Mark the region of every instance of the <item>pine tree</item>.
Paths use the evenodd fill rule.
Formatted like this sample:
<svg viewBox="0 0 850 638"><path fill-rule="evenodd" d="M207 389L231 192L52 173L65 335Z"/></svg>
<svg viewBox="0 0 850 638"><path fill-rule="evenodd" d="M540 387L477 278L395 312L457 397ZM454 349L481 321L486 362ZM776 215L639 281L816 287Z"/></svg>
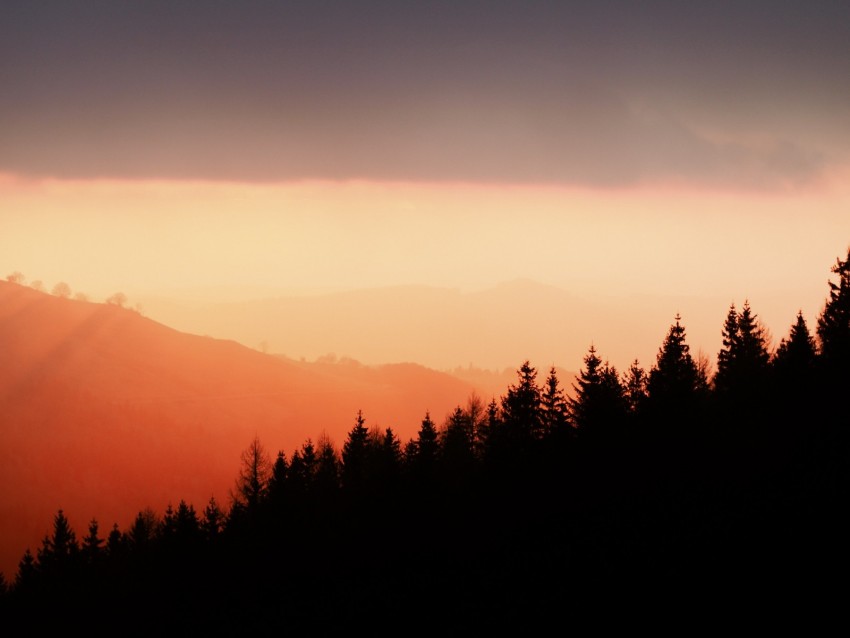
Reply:
<svg viewBox="0 0 850 638"><path fill-rule="evenodd" d="M421 488L433 481L440 453L437 428L430 416L430 412L426 412L415 440L411 441L412 447L408 460L408 469L414 484Z"/></svg>
<svg viewBox="0 0 850 638"><path fill-rule="evenodd" d="M282 502L285 494L287 477L289 467L287 463L285 454L281 449L278 453L271 471L268 487L269 500L273 503L279 506Z"/></svg>
<svg viewBox="0 0 850 638"><path fill-rule="evenodd" d="M28 592L34 587L38 576L38 569L36 561L28 547L19 563L15 581L15 591L20 592Z"/></svg>
<svg viewBox="0 0 850 638"><path fill-rule="evenodd" d="M38 553L38 562L41 569L46 572L62 572L68 569L71 563L77 556L79 549L75 534L61 508L54 518L53 534L44 538L41 548Z"/></svg>
<svg viewBox="0 0 850 638"><path fill-rule="evenodd" d="M96 518L91 519L88 529L88 534L83 538L82 552L88 565L95 565L100 561L103 551L102 545L105 541L98 536L99 526Z"/></svg>
<svg viewBox="0 0 850 638"><path fill-rule="evenodd" d="M333 497L340 487L340 463L337 451L332 441L324 431L317 440L317 449L314 479L314 488L318 497L325 499Z"/></svg>
<svg viewBox="0 0 850 638"><path fill-rule="evenodd" d="M640 366L639 362L636 358L630 366L625 376L623 384L625 393L626 406L630 414L634 415L638 415L644 407L647 395L647 375L644 369Z"/></svg>
<svg viewBox="0 0 850 638"><path fill-rule="evenodd" d="M459 405L447 418L441 433L441 467L450 484L456 484L467 479L472 472L475 460L474 443L472 432L472 428L469 423L469 417Z"/></svg>
<svg viewBox="0 0 850 638"><path fill-rule="evenodd" d="M675 318L675 323L670 328L658 353L656 365L650 371L648 382L648 395L653 401L664 400L669 400L677 402L691 398L697 389L699 377L697 367L689 351L689 346L686 341L686 334L685 329L681 322L681 317L677 314Z"/></svg>
<svg viewBox="0 0 850 638"><path fill-rule="evenodd" d="M829 296L818 319L817 332L820 343L820 357L824 365L827 378L839 385L850 376L850 326L850 248L846 260L837 259L830 272L838 276L838 282L829 282Z"/></svg>
<svg viewBox="0 0 850 638"><path fill-rule="evenodd" d="M536 382L537 372L526 359L517 372L518 382L509 387L506 395L502 397L501 406L502 420L509 438L524 447L527 442L542 438L543 428L541 404L541 392Z"/></svg>
<svg viewBox="0 0 850 638"><path fill-rule="evenodd" d="M176 535L183 547L190 546L197 544L200 539L201 531L197 513L192 505L185 502L185 500L181 499L175 514L175 529Z"/></svg>
<svg viewBox="0 0 850 638"><path fill-rule="evenodd" d="M791 326L788 338L780 341L772 361L774 368L782 379L801 380L809 376L814 369L817 353L815 341L809 330L801 309L797 315L795 323Z"/></svg>
<svg viewBox="0 0 850 638"><path fill-rule="evenodd" d="M736 351L736 347L739 337L738 314L734 302L730 306L722 331L722 347L717 356L717 372L714 379L714 385L717 390L723 392L731 385L732 381L730 377L734 368L734 363L733 358Z"/></svg>
<svg viewBox="0 0 850 638"><path fill-rule="evenodd" d="M157 532L160 527L160 522L158 517L154 511L150 508L146 508L138 513L131 526L128 533L128 539L130 547L135 555L139 557L146 553L157 539Z"/></svg>
<svg viewBox="0 0 850 638"><path fill-rule="evenodd" d="M387 486L391 485L395 486L400 475L402 462L402 453L400 441L392 429L393 428L387 427L381 440L380 455L380 480Z"/></svg>
<svg viewBox="0 0 850 638"><path fill-rule="evenodd" d="M117 523L114 523L107 538L106 545L106 551L110 561L116 561L123 557L125 548L125 538L118 527Z"/></svg>
<svg viewBox="0 0 850 638"><path fill-rule="evenodd" d="M224 526L224 514L219 507L214 497L211 497L203 513L203 517L200 524L201 531L205 539L209 543L215 543L217 540Z"/></svg>
<svg viewBox="0 0 850 638"><path fill-rule="evenodd" d="M288 480L289 490L291 494L300 498L306 496L312 492L314 480L316 462L315 449L311 439L309 437L302 445L301 449L294 452L290 463Z"/></svg>
<svg viewBox="0 0 850 638"><path fill-rule="evenodd" d="M674 324L670 328L658 353L656 364L650 371L647 384L647 414L657 427L668 429L680 422L693 423L702 418L707 382L699 367L692 357L686 339L686 332L677 313Z"/></svg>
<svg viewBox="0 0 850 638"><path fill-rule="evenodd" d="M558 379L555 365L552 365L544 385L541 397L542 416L544 436L548 438L559 438L569 433L569 413L568 404Z"/></svg>
<svg viewBox="0 0 850 638"><path fill-rule="evenodd" d="M358 411L355 424L350 431L343 445L342 454L342 484L345 489L361 489L366 481L366 476L369 459L369 431L365 425L365 420L362 415L362 411Z"/></svg>
<svg viewBox="0 0 850 638"><path fill-rule="evenodd" d="M170 502L168 504L159 525L159 531L158 536L166 543L171 543L176 535L176 514Z"/></svg>
<svg viewBox="0 0 850 638"><path fill-rule="evenodd" d="M601 360L592 344L584 360L584 365L573 387L574 395L568 402L570 420L580 436L597 437L610 434L620 429L626 414L625 394L616 368Z"/></svg>
<svg viewBox="0 0 850 638"><path fill-rule="evenodd" d="M736 313L733 303L723 328L723 347L718 354L718 369L714 379L714 386L716 391L738 405L742 402L752 404L759 400L765 388L770 359L768 348L768 333L746 300L741 311Z"/></svg>

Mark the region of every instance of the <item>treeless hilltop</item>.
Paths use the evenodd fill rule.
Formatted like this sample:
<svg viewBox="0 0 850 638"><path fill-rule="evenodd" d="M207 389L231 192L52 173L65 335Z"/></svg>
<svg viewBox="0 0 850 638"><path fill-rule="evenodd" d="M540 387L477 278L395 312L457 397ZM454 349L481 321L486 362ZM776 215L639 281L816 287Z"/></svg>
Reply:
<svg viewBox="0 0 850 638"><path fill-rule="evenodd" d="M37 549L57 510L62 508L75 529L82 531L94 516L105 533L115 522L124 528L141 509L149 506L159 511L183 498L201 509L213 496L221 503L228 502L239 464L240 453L257 434L270 451L283 450L288 457L308 439L326 433L339 449L360 409L370 426L391 427L403 442L414 436L427 410L437 423L476 391L486 403L492 395L469 381L409 363L367 367L352 361L302 363L264 354L232 342L178 332L117 304L100 304L51 295L14 283L0 281L0 510L0 571L12 579L25 548Z"/></svg>

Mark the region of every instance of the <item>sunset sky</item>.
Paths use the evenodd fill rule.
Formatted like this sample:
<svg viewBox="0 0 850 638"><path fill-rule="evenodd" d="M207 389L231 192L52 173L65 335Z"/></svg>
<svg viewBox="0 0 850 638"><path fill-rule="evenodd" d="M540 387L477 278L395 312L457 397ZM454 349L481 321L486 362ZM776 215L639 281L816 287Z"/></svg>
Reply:
<svg viewBox="0 0 850 638"><path fill-rule="evenodd" d="M780 338L801 307L811 322L826 296L829 268L850 246L850 8L847 2L509 2L35 2L11 0L0 6L0 277L17 270L49 287L61 280L99 300L117 289L138 296L155 294L228 299L410 284L476 289L523 277L589 297L665 295L671 320L687 296L722 298L717 314L748 297ZM713 351L721 325L694 335ZM657 348L666 325L646 337Z"/></svg>

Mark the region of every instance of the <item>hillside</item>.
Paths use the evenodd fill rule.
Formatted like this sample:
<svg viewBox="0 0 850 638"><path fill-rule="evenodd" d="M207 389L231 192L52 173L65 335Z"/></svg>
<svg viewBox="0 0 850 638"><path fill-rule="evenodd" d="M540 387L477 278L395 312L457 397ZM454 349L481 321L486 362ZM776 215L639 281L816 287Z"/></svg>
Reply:
<svg viewBox="0 0 850 638"><path fill-rule="evenodd" d="M82 535L90 517L97 517L104 535L115 521L123 527L145 505L158 510L183 498L202 509L211 496L226 503L238 466L240 453L256 433L272 453L282 448L288 455L309 437L315 440L324 431L339 448L360 409L370 426L392 427L404 442L414 435L427 409L437 422L474 391L490 399L475 383L409 363L367 367L351 361L299 362L267 355L232 342L182 333L121 307L59 298L6 282L0 282L0 459L0 570L11 577L26 546L35 550L58 508L63 508Z"/></svg>

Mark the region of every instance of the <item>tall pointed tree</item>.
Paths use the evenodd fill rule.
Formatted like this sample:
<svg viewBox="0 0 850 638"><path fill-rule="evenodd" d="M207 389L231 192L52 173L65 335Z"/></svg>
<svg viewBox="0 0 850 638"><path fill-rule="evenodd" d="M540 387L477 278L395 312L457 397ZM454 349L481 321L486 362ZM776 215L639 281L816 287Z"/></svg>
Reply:
<svg viewBox="0 0 850 638"><path fill-rule="evenodd" d="M225 516L219 507L214 497L211 497L207 505L204 509L202 518L200 524L201 531L206 541L211 544L217 542L218 539L224 526Z"/></svg>
<svg viewBox="0 0 850 638"><path fill-rule="evenodd" d="M623 382L626 405L630 414L638 416L643 408L647 397L647 384L648 380L646 371L640 365L638 359L635 359L630 366L625 375Z"/></svg>
<svg viewBox="0 0 850 638"><path fill-rule="evenodd" d="M829 281L829 296L818 319L817 332L820 343L820 356L829 379L840 383L850 377L850 316L850 248L846 260L837 259L830 272L838 276L838 282Z"/></svg>
<svg viewBox="0 0 850 638"><path fill-rule="evenodd" d="M53 532L51 536L46 536L38 553L38 562L41 569L46 572L62 572L68 569L79 552L79 547L75 533L71 527L61 508L54 518Z"/></svg>
<svg viewBox="0 0 850 638"><path fill-rule="evenodd" d="M542 415L544 435L550 438L554 437L559 438L569 433L569 412L566 398L560 384L554 364L550 369L542 390L541 399Z"/></svg>
<svg viewBox="0 0 850 638"><path fill-rule="evenodd" d="M92 565L96 565L101 559L103 552L103 548L104 540L99 535L99 525L96 519L92 518L89 524L88 533L83 539L82 548L82 553L87 564Z"/></svg>
<svg viewBox="0 0 850 638"><path fill-rule="evenodd" d="M506 395L502 397L501 408L503 424L512 439L519 441L529 441L542 438L543 429L542 424L541 393L536 381L537 372L527 359L517 372L518 382L509 387Z"/></svg>
<svg viewBox="0 0 850 638"><path fill-rule="evenodd" d="M283 502L286 487L286 483L289 466L284 452L280 449L273 465L268 485L269 501L278 506Z"/></svg>
<svg viewBox="0 0 850 638"><path fill-rule="evenodd" d="M794 380L800 381L808 377L814 369L817 353L815 340L809 330L801 309L797 315L795 323L791 326L788 337L781 340L777 348L772 361L774 368L781 379Z"/></svg>
<svg viewBox="0 0 850 638"><path fill-rule="evenodd" d="M770 359L767 331L751 308L746 300L741 311L737 313L733 304L730 309L722 331L724 345L718 354L717 372L714 378L714 387L717 392L736 403L757 401L765 388Z"/></svg>
<svg viewBox="0 0 850 638"><path fill-rule="evenodd" d="M587 354L584 358L584 364L573 387L574 396L569 399L568 404L571 422L581 437L597 437L610 434L620 429L625 418L626 408L624 391L615 367L603 362L598 355L594 345L591 345Z"/></svg>
<svg viewBox="0 0 850 638"><path fill-rule="evenodd" d="M366 426L362 411L358 410L354 425L349 432L342 449L342 486L347 489L361 489L365 483L368 466L370 449L369 440L369 431Z"/></svg>
<svg viewBox="0 0 850 638"><path fill-rule="evenodd" d="M692 422L701 415L700 405L704 397L707 381L691 355L687 341L685 327L681 324L681 316L677 313L674 324L670 327L657 356L656 363L650 371L647 383L647 410L657 426L669 427L683 420Z"/></svg>

